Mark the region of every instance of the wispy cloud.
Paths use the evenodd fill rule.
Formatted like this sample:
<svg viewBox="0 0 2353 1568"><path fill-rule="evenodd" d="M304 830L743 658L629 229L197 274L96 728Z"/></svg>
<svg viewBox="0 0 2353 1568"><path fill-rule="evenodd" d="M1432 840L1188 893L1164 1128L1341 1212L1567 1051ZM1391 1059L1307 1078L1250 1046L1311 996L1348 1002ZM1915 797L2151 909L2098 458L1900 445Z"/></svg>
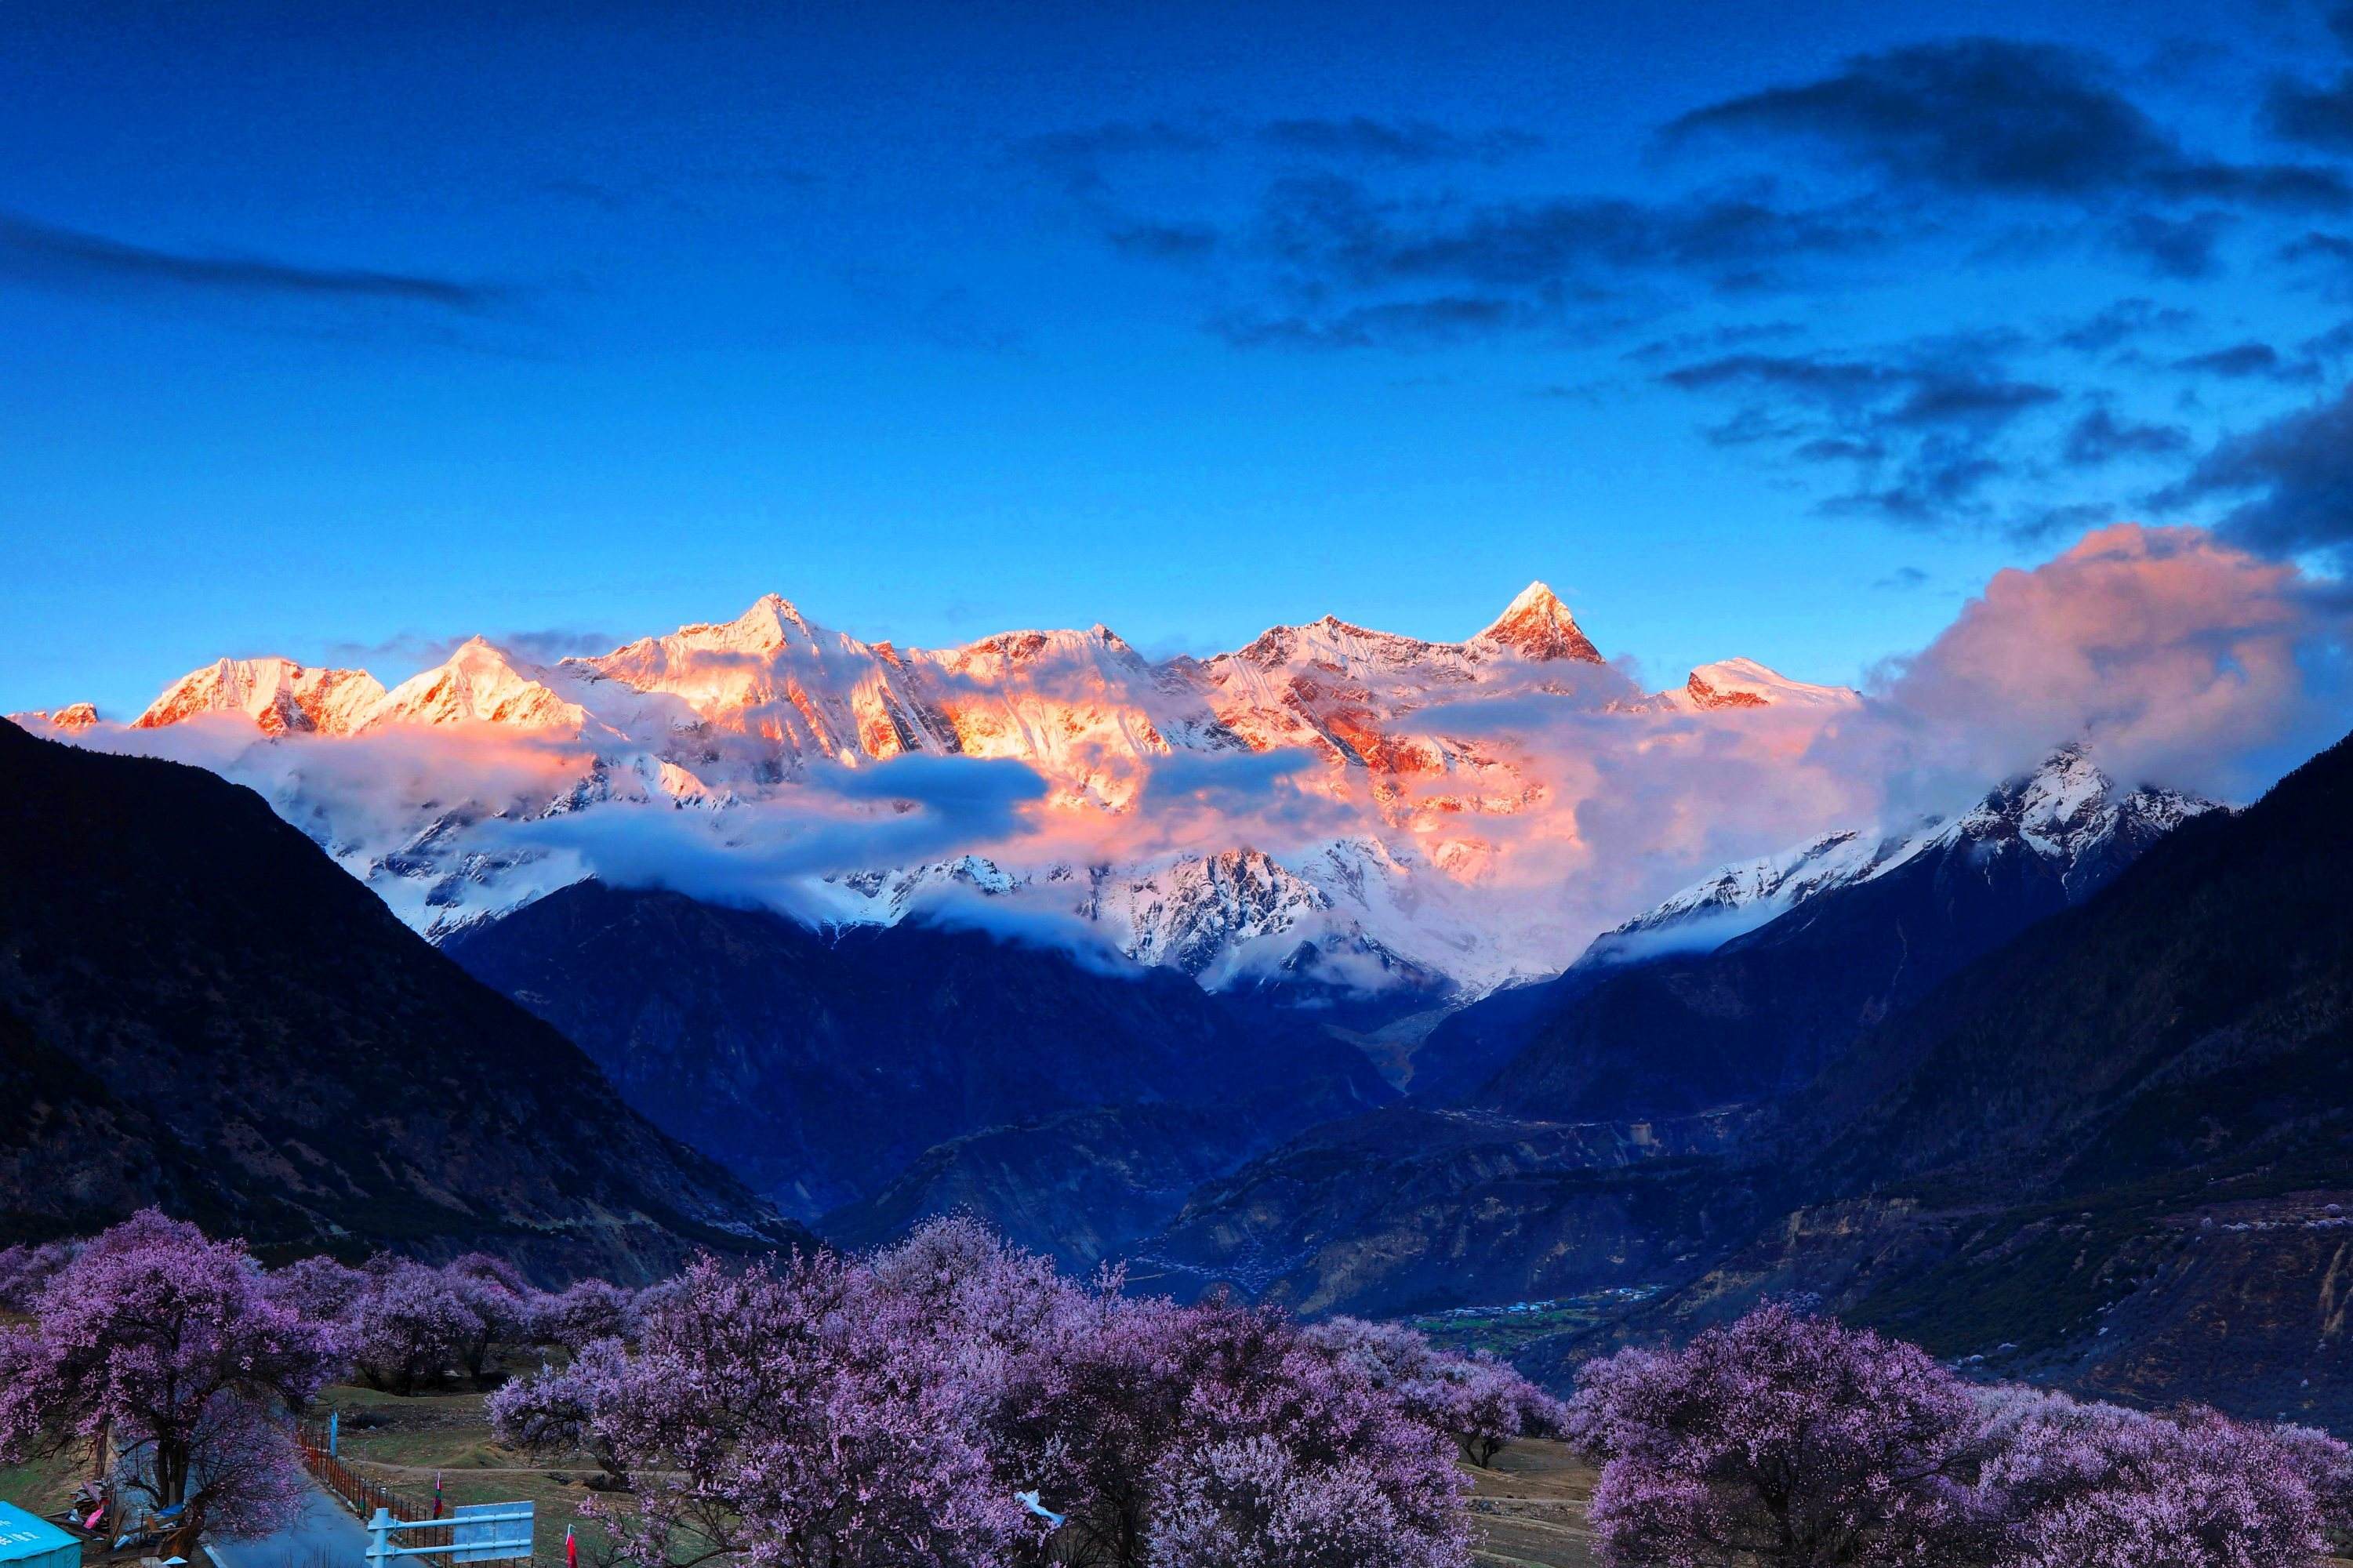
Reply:
<svg viewBox="0 0 2353 1568"><path fill-rule="evenodd" d="M1718 444L1778 443L1799 462L1843 467L1853 476L1852 488L1820 503L1828 511L1869 513L1908 525L1940 527L1984 514L1983 492L2010 468L2002 439L2014 424L2062 401L2058 386L2011 374L2004 359L2017 344L2007 335L1926 340L1873 354L1736 353L1696 361L1666 370L1659 379L1681 390L1738 399L1733 417L1709 433Z"/></svg>
<svg viewBox="0 0 2353 1568"><path fill-rule="evenodd" d="M2176 279L2201 279L2214 277L2222 270L2219 246L2236 222L2231 215L2208 210L2179 219L2151 212L2134 212L2120 219L2110 231L2110 242L2126 255L2138 258L2157 277Z"/></svg>
<svg viewBox="0 0 2353 1568"><path fill-rule="evenodd" d="M1235 343L1357 348L1548 329L1676 279L1725 295L1749 292L1784 283L1791 270L1817 258L1873 249L1887 237L1875 214L1859 206L1785 209L1757 188L1727 189L1655 204L1608 196L1489 202L1387 195L1357 179L1328 174L1279 179L1266 189L1256 214L1231 242L1261 263L1265 303L1235 309L1214 319L1213 329Z"/></svg>
<svg viewBox="0 0 2353 1568"><path fill-rule="evenodd" d="M2319 378L2319 367L2310 362L2292 359L2269 343L2249 341L2174 360L2172 369L2229 379L2263 378L2289 382L2310 382Z"/></svg>
<svg viewBox="0 0 2353 1568"><path fill-rule="evenodd" d="M2217 443L2180 481L2163 489L2153 500L2161 510L2172 510L2218 500L2231 503L2221 526L2225 535L2253 548L2282 555L2327 551L2345 560L2353 550L2353 389Z"/></svg>
<svg viewBox="0 0 2353 1568"><path fill-rule="evenodd" d="M1976 37L1915 45L1852 58L1837 72L1813 80L1736 97L1683 114L1664 130L1671 144L1706 137L1773 135L1809 144L1836 160L1914 190L1936 189L1955 194L2067 200L2115 198L2232 202L2253 206L2338 209L2353 204L2353 188L2334 167L2303 163L2240 163L2189 148L2122 92L2104 61L2083 52L2011 39Z"/></svg>
<svg viewBox="0 0 2353 1568"><path fill-rule="evenodd" d="M2274 82L2265 100L2265 117L2270 129L2282 138L2337 154L2353 150L2353 72L2345 72L2317 86L2291 78L2282 78Z"/></svg>
<svg viewBox="0 0 2353 1568"><path fill-rule="evenodd" d="M0 211L0 276L52 287L97 290L144 287L225 294L414 305L465 313L482 313L512 300L515 292L507 287L424 274L362 268L311 266L261 257L202 254L161 248L44 223L21 215Z"/></svg>
<svg viewBox="0 0 2353 1568"><path fill-rule="evenodd" d="M2192 443L2189 431L2179 426L2137 420L2119 416L2103 405L2085 412L2070 429L2061 450L2066 462L2079 468L2099 467L2125 458L2168 457L2187 451Z"/></svg>
<svg viewBox="0 0 2353 1568"><path fill-rule="evenodd" d="M2161 305L2147 297L2133 296L2117 300L2085 318L2057 330L2052 340L2057 345L2083 353L2105 353L2144 338L2180 331L2197 323L2196 313L2183 307Z"/></svg>
<svg viewBox="0 0 2353 1568"><path fill-rule="evenodd" d="M325 651L331 661L366 668L380 663L394 667L426 668L443 662L473 634L438 636L411 630L372 641L343 640L329 644ZM575 627L553 627L488 634L489 640L501 648L533 663L551 664L565 658L602 653L616 647L621 639L601 631Z"/></svg>
<svg viewBox="0 0 2353 1568"><path fill-rule="evenodd" d="M1269 147L1330 159L1412 164L1464 161L1494 163L1543 147L1543 137L1513 128L1465 132L1423 120L1391 121L1359 115L1342 119L1303 118L1273 120L1257 130L1257 140Z"/></svg>
<svg viewBox="0 0 2353 1568"><path fill-rule="evenodd" d="M1098 197L1110 192L1110 166L1120 162L1147 157L1209 153L1219 145L1219 139L1200 127L1159 121L1114 121L1038 134L1015 142L1010 151L1017 161L1030 165L1071 193L1083 198Z"/></svg>

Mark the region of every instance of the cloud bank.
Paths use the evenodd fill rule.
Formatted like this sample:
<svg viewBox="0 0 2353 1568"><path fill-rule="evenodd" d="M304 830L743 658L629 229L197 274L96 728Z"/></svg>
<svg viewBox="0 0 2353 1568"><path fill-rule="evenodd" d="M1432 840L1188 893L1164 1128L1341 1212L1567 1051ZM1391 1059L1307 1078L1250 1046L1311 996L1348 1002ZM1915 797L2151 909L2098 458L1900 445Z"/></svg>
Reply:
<svg viewBox="0 0 2353 1568"><path fill-rule="evenodd" d="M396 725L352 737L266 740L230 715L151 731L100 726L83 743L181 758L250 784L425 927L491 887L507 904L587 875L825 921L919 915L1070 946L1096 963L1123 939L1106 921L1189 897L1165 881L1170 867L1250 849L1271 858L1273 873L1235 863L1246 895L1429 962L1483 943L1521 973L1560 966L1593 935L1727 861L1775 851L1830 829L1897 826L1959 807L2065 742L2081 741L2117 780L2246 800L2347 725L2352 607L2340 584L2200 528L2120 525L2096 530L2043 564L1999 572L1930 644L1877 668L1858 694L1713 709L1654 694L1625 666L1491 658L1474 687L1437 685L1444 699L1334 710L1357 755L1311 741L1120 750L1114 742L1184 722L1182 668L1147 664L1105 633L1072 634L1059 651L1036 634L1010 634L932 658L955 678L933 692L976 754L776 764L783 724L822 721L807 694L751 700L723 734L670 694L648 693L648 710L707 778L605 731L519 731L496 724ZM756 677L753 656L718 647L661 666L682 683ZM1945 394L1906 380L1870 393L1901 401Z"/></svg>

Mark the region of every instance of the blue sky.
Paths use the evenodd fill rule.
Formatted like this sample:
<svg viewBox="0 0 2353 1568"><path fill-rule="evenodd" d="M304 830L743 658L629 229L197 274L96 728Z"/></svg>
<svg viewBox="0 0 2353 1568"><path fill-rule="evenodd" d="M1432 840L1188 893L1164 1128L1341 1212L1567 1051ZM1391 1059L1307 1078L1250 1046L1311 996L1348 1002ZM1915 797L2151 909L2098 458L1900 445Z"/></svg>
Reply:
<svg viewBox="0 0 2353 1568"><path fill-rule="evenodd" d="M2353 262L2353 21L2317 5L2149 4L1079 6L11 6L0 19L0 710L91 698L120 717L183 669L224 653L279 652L406 674L437 641L479 631L593 643L726 615L773 588L827 625L928 645L1019 625L1107 623L1149 651L1207 651L1322 613L1434 637L1471 633L1532 576L1559 588L1602 646L1667 682L1694 661L1747 653L1799 677L1840 680L1927 639L1995 569L2046 559L2101 521L2209 521L2248 548L2334 566L2353 510L2353 439L2343 389Z"/></svg>

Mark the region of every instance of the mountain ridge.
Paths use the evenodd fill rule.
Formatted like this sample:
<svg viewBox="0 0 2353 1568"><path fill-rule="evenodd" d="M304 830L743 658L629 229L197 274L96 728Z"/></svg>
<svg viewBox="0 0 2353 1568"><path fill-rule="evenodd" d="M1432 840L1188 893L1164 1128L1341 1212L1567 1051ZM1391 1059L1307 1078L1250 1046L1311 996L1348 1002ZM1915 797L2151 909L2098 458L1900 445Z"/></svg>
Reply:
<svg viewBox="0 0 2353 1568"><path fill-rule="evenodd" d="M597 1269L648 1276L702 1246L751 1252L807 1240L716 1168L638 1120L572 1044L461 973L249 790L184 763L92 752L0 727L0 1014L8 1076L41 1097L32 1110L19 1103L7 1157L39 1175L9 1186L5 1225L21 1234L54 1233L164 1199L275 1248L378 1245L443 1253L497 1244L543 1274Z"/></svg>
<svg viewBox="0 0 2353 1568"><path fill-rule="evenodd" d="M2086 896L2202 803L2119 788L2070 748L2032 773L1998 784L1971 810L1895 835L1849 833L1841 842L1911 846L1905 853L1859 858L1841 879L1821 879L1760 924L1708 946L1630 957L1608 946L1550 983L1486 996L1441 1021L1414 1051L1409 1106L1308 1131L1201 1189L1145 1252L1176 1275L1224 1279L1239 1261L1280 1256L1284 1266L1250 1283L1309 1310L1416 1310L1440 1305L1467 1278L1507 1300L1614 1285L1685 1285L1726 1237L1769 1209L1771 1183L1724 1178L1776 1124L1767 1109L1804 1087L1845 1044L1928 995L1936 982ZM1661 907L1720 937L1704 899L1679 894Z"/></svg>
<svg viewBox="0 0 2353 1568"><path fill-rule="evenodd" d="M2101 886L2149 844L2214 803L2146 786L2120 789L2078 745L2059 747L2037 768L1998 784L1964 812L1925 817L1893 832L1875 827L1834 831L1782 852L1727 866L1599 936L1567 971L1550 980L1478 1000L1439 1025L1416 1053L1416 1094L1441 1099L1471 1095L1550 1027L1567 1030L1555 1049L1586 1065L1633 1058L1575 1020L1591 1019L1611 1038L1643 1037L1642 1055L1694 1049L1655 1076L1685 1076L1693 1092L1673 1103L1588 1106L1580 1114L1686 1113L1721 1098L1743 1098L1773 1086L1737 1075L1740 1067L1767 1067L1781 1089L1809 1074L1837 1042L1934 983L1943 973ZM1499 1109L1561 1114L1570 1103L1564 1083L1529 1084L1534 1068L1520 1064L1521 1089L1495 1090L1481 1101ZM1820 931L1799 911L1822 897L1845 892L1871 906ZM1809 987L1835 1001L1800 999ZM1798 1037L1821 1039L1810 1053Z"/></svg>
<svg viewBox="0 0 2353 1568"><path fill-rule="evenodd" d="M1275 1036L1245 1029L1216 999L1166 968L1090 969L1061 951L920 921L818 931L768 910L709 905L676 893L622 889L592 880L569 887L444 944L453 960L576 1040L653 1121L728 1165L789 1211L810 1219L872 1196L934 1145L997 1126L1107 1105L1220 1106L1256 1142L1390 1096L1362 1054L1306 1024Z"/></svg>
<svg viewBox="0 0 2353 1568"><path fill-rule="evenodd" d="M274 802L429 937L506 912L598 868L594 848L565 848L621 807L673 804L704 810L721 848L754 832L763 804L815 789L829 810L871 795L829 780L917 757L1016 761L1040 779L1042 813L1105 845L1035 851L992 889L1047 917L1084 925L1124 900L1102 897L1106 885L1161 883L1164 908L1205 904L1216 918L1189 934L1127 923L1111 934L1130 958L1173 952L1209 988L1284 974L1302 942L1357 986L1479 990L1557 963L1548 927L1497 918L1482 893L1525 820L1554 810L1517 738L1465 716L1461 704L1500 697L1736 723L1738 708L1855 703L1855 693L1789 680L1744 659L1692 672L1723 700L1695 701L1691 686L1647 694L1607 664L1567 605L1539 582L1461 642L1440 642L1373 630L1332 617L1270 628L1240 648L1203 658L1146 659L1109 628L1004 632L939 650L867 641L818 625L780 595L763 595L740 615L540 664L476 637L388 690L365 670L310 668L282 658L219 661L179 679L128 727L142 735L199 721L208 746L265 783ZM1278 944L1248 908L1214 898L1221 856L1255 847L1247 827L1225 843L1121 843L1171 789L1198 792L1202 805L1333 818L1326 838L1284 826L1281 872L1309 889L1288 917L1298 936ZM839 867L779 900L818 922L901 919L898 889L934 862L924 858ZM236 752L237 726L250 723L256 742L395 759L389 767ZM50 731L110 745L110 727L76 717ZM1274 771L1241 765L1251 756L1295 757Z"/></svg>
<svg viewBox="0 0 2353 1568"><path fill-rule="evenodd" d="M1766 1293L1797 1289L1995 1374L2063 1383L2143 1404L2200 1399L2253 1415L2341 1425L2353 1417L2353 1378L2341 1357L2341 1279L2353 1247L2353 919L2341 892L2353 869L2353 737L2312 758L2244 811L2200 815L2159 841L2099 893L1968 966L1834 1061L1770 1142L1781 1167L1731 1176L1783 1214L1614 1332L1657 1337L1723 1319ZM1583 1334L1531 1346L1529 1363L1555 1375L1612 1336Z"/></svg>

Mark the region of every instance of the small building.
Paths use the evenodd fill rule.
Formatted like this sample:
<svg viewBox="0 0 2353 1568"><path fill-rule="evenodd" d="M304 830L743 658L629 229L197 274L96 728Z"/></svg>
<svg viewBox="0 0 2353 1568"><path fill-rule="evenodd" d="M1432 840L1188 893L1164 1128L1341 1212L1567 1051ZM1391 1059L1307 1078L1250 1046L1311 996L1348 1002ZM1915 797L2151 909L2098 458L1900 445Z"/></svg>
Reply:
<svg viewBox="0 0 2353 1568"><path fill-rule="evenodd" d="M82 1542L79 1537L13 1504L0 1500L0 1568L81 1568Z"/></svg>

